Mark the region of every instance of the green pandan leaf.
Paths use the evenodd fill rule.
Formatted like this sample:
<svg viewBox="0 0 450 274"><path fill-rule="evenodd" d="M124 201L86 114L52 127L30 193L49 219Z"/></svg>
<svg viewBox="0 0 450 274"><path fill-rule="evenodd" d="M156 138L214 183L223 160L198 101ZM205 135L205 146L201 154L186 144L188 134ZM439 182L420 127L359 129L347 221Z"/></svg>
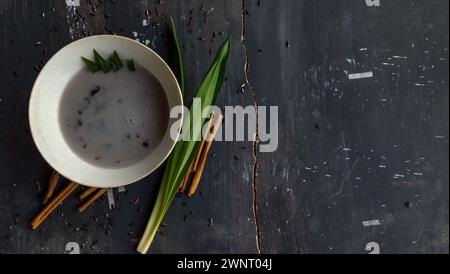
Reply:
<svg viewBox="0 0 450 274"><path fill-rule="evenodd" d="M110 65L113 71L115 72L119 70L123 67L123 63L117 52L118 51L114 51L110 58Z"/></svg>
<svg viewBox="0 0 450 274"><path fill-rule="evenodd" d="M178 40L176 28L175 24L172 17L170 19L170 23L169 27L171 35L169 38L171 40L169 43L169 64L174 72L177 78L182 94L184 95L185 86L184 73L184 68L181 48Z"/></svg>
<svg viewBox="0 0 450 274"><path fill-rule="evenodd" d="M179 186L184 175L194 159L199 150L200 142L196 141L186 141L180 140L176 145L168 160L156 201L146 228L138 246L137 251L141 253L147 253L150 246L159 227L177 192ZM216 99L222 87L224 81L231 43L229 38L219 52L214 62L199 88L196 97L201 99L201 110L215 104ZM193 119L193 108L191 105L190 114L191 116L189 120L193 136L200 136L202 127L207 120L205 118Z"/></svg>
<svg viewBox="0 0 450 274"><path fill-rule="evenodd" d="M89 71L93 73L97 72L100 68L99 67L95 62L88 59L84 57L81 57L86 66L86 67Z"/></svg>
<svg viewBox="0 0 450 274"><path fill-rule="evenodd" d="M127 61L127 66L130 71L135 71L136 69L135 64L133 59L131 59Z"/></svg>
<svg viewBox="0 0 450 274"><path fill-rule="evenodd" d="M111 69L111 68L108 62L98 53L96 49L93 50L94 54L95 62L101 70L105 73L109 72Z"/></svg>

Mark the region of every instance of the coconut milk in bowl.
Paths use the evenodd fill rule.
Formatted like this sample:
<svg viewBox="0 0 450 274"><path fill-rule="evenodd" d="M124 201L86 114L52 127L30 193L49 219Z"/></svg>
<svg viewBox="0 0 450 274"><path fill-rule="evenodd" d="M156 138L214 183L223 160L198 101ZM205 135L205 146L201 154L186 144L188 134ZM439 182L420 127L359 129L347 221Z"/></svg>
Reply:
<svg viewBox="0 0 450 274"><path fill-rule="evenodd" d="M100 71L94 74L85 69L80 70L70 81L65 89L60 103L59 118L60 126L64 137L71 149L82 159L96 166L107 168L120 168L132 165L140 161L153 152L160 143L167 129L169 121L169 110L167 98L161 84L150 72L136 63L136 68L133 72L125 68L115 72L104 73Z"/></svg>
<svg viewBox="0 0 450 274"><path fill-rule="evenodd" d="M69 44L52 57L40 73L35 83L30 100L29 112L30 126L34 141L45 160L57 171L70 180L84 185L96 187L115 187L130 184L148 175L164 162L174 147L176 138L171 133L174 123L181 121L183 117L170 118L170 108L183 105L181 92L174 75L165 62L155 53L145 46L133 40L118 36L102 35L85 38ZM105 73L101 70L93 73L87 69L80 57L92 57L94 48L104 57L109 57L112 52L117 51L122 60L135 60L132 71L126 64L119 70ZM181 125L177 124L178 133Z"/></svg>

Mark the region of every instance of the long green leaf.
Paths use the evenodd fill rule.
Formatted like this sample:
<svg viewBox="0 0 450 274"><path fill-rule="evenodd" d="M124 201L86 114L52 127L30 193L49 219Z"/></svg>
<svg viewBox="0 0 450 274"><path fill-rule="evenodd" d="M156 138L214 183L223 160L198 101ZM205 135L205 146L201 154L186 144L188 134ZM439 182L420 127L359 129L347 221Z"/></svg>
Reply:
<svg viewBox="0 0 450 274"><path fill-rule="evenodd" d="M197 98L201 98L202 105L201 110L209 106L214 104L220 90L225 77L226 68L230 45L230 40L228 40L223 47L217 56L216 60L210 69L208 73L204 79L200 87L196 96ZM200 123L192 123L196 117L193 117L194 112L191 106L190 112L191 116L191 135L194 140L196 136L199 136L202 127L206 119L202 118ZM175 155L184 155L186 160L186 153L180 153L185 151L187 149L185 147L176 147L173 153ZM183 142L183 145L185 146L189 145L189 142ZM174 165L175 168L178 165ZM173 175L173 169L171 173ZM181 176L183 176L183 172Z"/></svg>
<svg viewBox="0 0 450 274"><path fill-rule="evenodd" d="M169 63L177 78L182 94L184 95L185 86L184 73L184 68L181 48L178 40L176 27L174 21L172 17L170 17L170 23L169 28L171 33L170 38L172 40L169 44Z"/></svg>
<svg viewBox="0 0 450 274"><path fill-rule="evenodd" d="M147 253L147 252L160 225L177 192L179 186L184 175L187 171L199 149L199 141L186 141L180 140L176 145L170 157L166 166L161 185L156 202L145 230L137 249L141 253ZM219 52L214 62L199 88L196 97L201 99L201 110L214 104L220 91L224 81L231 43L229 38ZM199 123L194 120L194 115L192 105L190 109L191 137L200 136L202 127L207 119L203 118L198 119Z"/></svg>
<svg viewBox="0 0 450 274"><path fill-rule="evenodd" d="M230 46L230 39L226 42L220 51L213 65L203 81L197 93L196 97L201 99L201 111L207 107L214 104L223 83ZM180 157L175 159L176 161L170 162L169 168L179 172L170 172L171 177L167 178L175 183L168 185L165 202L166 204L172 202L170 198L172 193L175 193L184 175L192 160L193 156L197 154L199 142L191 141L181 141L174 149L174 155L180 155ZM193 106L190 109L190 121L192 125L192 137L197 140L196 136L200 136L202 127L208 118L194 117ZM200 121L200 123L196 123L196 121ZM179 168L184 167L185 169Z"/></svg>

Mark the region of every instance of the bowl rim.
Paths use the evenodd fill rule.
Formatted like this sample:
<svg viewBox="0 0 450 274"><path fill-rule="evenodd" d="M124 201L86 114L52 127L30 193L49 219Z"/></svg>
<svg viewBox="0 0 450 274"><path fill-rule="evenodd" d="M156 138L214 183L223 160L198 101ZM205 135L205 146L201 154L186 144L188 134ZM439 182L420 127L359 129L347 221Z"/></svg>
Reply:
<svg viewBox="0 0 450 274"><path fill-rule="evenodd" d="M66 175L64 171L57 170L50 162L47 158L35 136L36 132L33 131L33 119L31 118L33 106L32 102L37 99L34 99L35 95L36 86L45 71L46 66L51 60L56 58L61 54L63 50L78 43L85 42L90 39L103 38L110 38L128 41L137 45L158 59L164 67L168 70L170 77L175 81L176 87L176 95L178 95L181 106L184 106L184 100L182 92L175 74L165 60L151 48L137 41L125 36L106 34L102 34L98 35L92 35L75 40L65 45L53 54L40 71L34 81L31 91L28 103L28 123L33 141L40 154L48 165L54 170L70 181L74 182L69 175ZM130 185L139 181L151 174L157 169L166 161L173 151L178 141L181 134L182 125L184 122L184 112L181 112L180 125L174 142L173 137L170 148L158 164L133 180L119 184L112 184L109 186L99 185L95 185L87 183L83 183L75 182L77 183L84 186L102 188L112 188ZM168 129L170 132L170 124Z"/></svg>

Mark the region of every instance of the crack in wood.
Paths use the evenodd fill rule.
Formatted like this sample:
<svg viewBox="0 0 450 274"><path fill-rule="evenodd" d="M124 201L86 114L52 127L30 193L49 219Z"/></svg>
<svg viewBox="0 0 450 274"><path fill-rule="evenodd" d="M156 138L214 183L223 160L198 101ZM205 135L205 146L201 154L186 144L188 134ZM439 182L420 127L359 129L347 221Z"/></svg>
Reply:
<svg viewBox="0 0 450 274"><path fill-rule="evenodd" d="M256 239L256 248L258 253L262 254L261 245L260 228L257 207L257 186L256 182L257 178L257 171L259 166L258 153L259 136L258 132L259 128L259 117L257 101L256 94L254 89L249 79L249 54L247 46L245 42L246 33L247 27L247 16L248 14L246 9L245 0L242 0L241 4L242 10L242 21L241 40L241 44L244 50L245 63L244 64L244 89L246 85L249 88L252 96L252 100L256 111L256 130L253 141L253 146L252 153L254 164L253 162L252 181L252 194L253 198L252 209L254 218Z"/></svg>

